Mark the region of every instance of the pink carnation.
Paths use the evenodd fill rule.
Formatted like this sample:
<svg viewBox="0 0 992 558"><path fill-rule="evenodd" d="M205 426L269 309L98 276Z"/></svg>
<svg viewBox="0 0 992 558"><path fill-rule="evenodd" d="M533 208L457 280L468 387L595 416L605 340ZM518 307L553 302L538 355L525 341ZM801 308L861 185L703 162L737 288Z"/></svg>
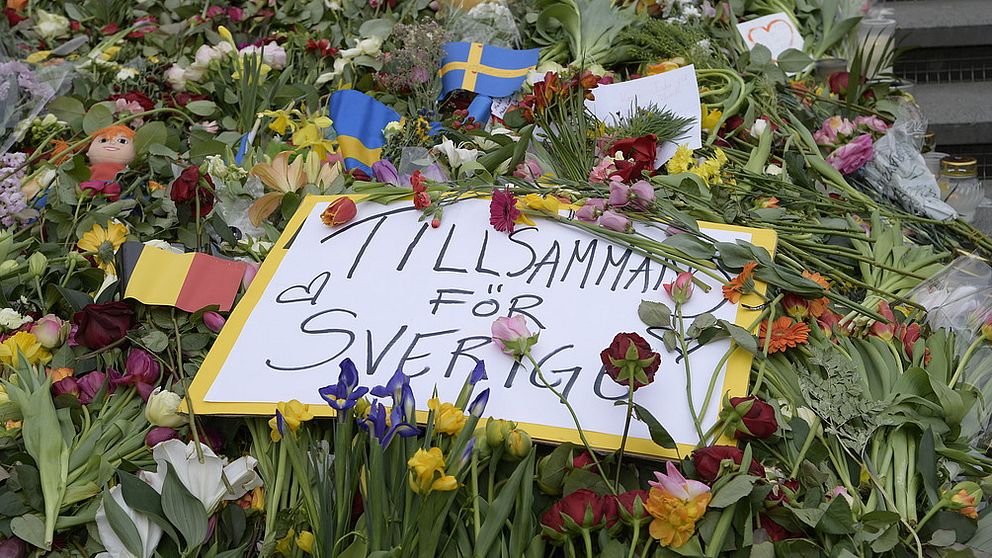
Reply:
<svg viewBox="0 0 992 558"><path fill-rule="evenodd" d="M873 156L873 142L870 134L862 134L847 144L838 148L826 158L828 163L845 175L853 173L864 166Z"/></svg>

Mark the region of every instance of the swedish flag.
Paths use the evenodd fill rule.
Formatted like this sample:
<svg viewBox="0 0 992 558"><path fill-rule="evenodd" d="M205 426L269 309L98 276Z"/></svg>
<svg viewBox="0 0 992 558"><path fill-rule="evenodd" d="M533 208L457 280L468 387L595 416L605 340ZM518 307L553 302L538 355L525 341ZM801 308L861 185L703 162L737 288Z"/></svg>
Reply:
<svg viewBox="0 0 992 558"><path fill-rule="evenodd" d="M540 49L520 50L507 49L479 43L453 42L445 44L445 55L442 60L439 74L442 80L442 97L457 89L462 89L490 97L503 97L511 95L519 89L529 72L536 67Z"/></svg>
<svg viewBox="0 0 992 558"><path fill-rule="evenodd" d="M337 137L339 151L343 157L345 168L349 170L357 168L372 176L371 165L380 160L382 149L386 142L383 130L388 123L401 120L400 114L373 98L357 90L337 90L331 97L329 111Z"/></svg>

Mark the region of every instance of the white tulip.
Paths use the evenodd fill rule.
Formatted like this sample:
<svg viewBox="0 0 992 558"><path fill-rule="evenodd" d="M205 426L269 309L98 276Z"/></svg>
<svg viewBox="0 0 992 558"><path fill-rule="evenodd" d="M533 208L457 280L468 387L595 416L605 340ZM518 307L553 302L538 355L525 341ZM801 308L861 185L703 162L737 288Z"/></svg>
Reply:
<svg viewBox="0 0 992 558"><path fill-rule="evenodd" d="M456 147L452 140L445 138L441 144L434 147L448 158L449 165L453 168L457 168L469 162L475 162L482 152L474 149L463 149Z"/></svg>
<svg viewBox="0 0 992 558"><path fill-rule="evenodd" d="M103 503L100 504L95 516L100 540L106 551L97 555L97 558L151 558L154 554L163 533L162 529L143 514L130 507L126 502L122 494L120 484L110 489L110 495L131 520L141 540L142 546L142 553L141 557L135 557L125 546L112 527L107 517L106 511Z"/></svg>
<svg viewBox="0 0 992 558"><path fill-rule="evenodd" d="M178 478L190 493L200 501L209 515L213 512L222 500L236 500L251 490L262 485L262 481L254 470L257 460L250 456L245 456L227 464L208 447L202 444L203 462L199 461L194 440L186 444L178 440L174 439L157 444L153 450L153 457L158 465L156 473L143 471L138 475L160 493L168 470L167 464L171 464Z"/></svg>

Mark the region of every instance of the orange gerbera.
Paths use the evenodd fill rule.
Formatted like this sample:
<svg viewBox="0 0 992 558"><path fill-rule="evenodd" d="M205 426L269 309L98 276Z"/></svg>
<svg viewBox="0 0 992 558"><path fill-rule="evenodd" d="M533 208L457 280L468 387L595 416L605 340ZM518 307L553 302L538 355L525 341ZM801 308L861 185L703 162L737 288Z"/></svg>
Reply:
<svg viewBox="0 0 992 558"><path fill-rule="evenodd" d="M807 343L810 328L804 323L795 321L791 318L787 316L781 316L775 320L772 326L771 338L768 344L768 353L772 353L781 352L798 345ZM760 324L759 339L759 347L764 347L766 340L768 325L767 320Z"/></svg>
<svg viewBox="0 0 992 558"><path fill-rule="evenodd" d="M809 315L815 318L819 318L828 307L829 301L828 297L822 297L817 299L809 300L807 305L809 311ZM830 286L829 281L818 273L811 273L805 270L802 276L818 284L826 290L829 290Z"/></svg>
<svg viewBox="0 0 992 558"><path fill-rule="evenodd" d="M758 266L757 262L747 262L744 266L740 274L735 277L722 287L724 299L732 303L738 303L742 295L753 291L753 283L752 278L754 269Z"/></svg>

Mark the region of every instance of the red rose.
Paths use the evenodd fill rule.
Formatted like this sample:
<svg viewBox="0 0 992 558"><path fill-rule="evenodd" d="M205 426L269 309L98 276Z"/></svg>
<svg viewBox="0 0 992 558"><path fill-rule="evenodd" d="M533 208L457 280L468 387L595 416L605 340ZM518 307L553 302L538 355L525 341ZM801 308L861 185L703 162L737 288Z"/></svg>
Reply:
<svg viewBox="0 0 992 558"><path fill-rule="evenodd" d="M82 193L89 193L95 196L100 195L104 196L110 201L116 201L120 198L121 188L120 183L101 180L91 180L80 183L79 187Z"/></svg>
<svg viewBox="0 0 992 558"><path fill-rule="evenodd" d="M772 406L753 396L729 398L731 405L737 410L740 405L751 405L741 417L741 426L735 432L734 436L738 439L765 439L773 435L779 429Z"/></svg>
<svg viewBox="0 0 992 558"><path fill-rule="evenodd" d="M150 111L154 109L155 103L148 97L142 93L136 91L132 91L124 94L115 94L110 96L109 100L115 101L119 99L122 99L129 103L134 102L140 105L144 111Z"/></svg>
<svg viewBox="0 0 992 558"><path fill-rule="evenodd" d="M778 503L782 502L791 503L794 501L794 497L800 486L798 480L794 479L781 481L772 485L772 489L765 498L767 502L773 503Z"/></svg>
<svg viewBox="0 0 992 558"><path fill-rule="evenodd" d="M587 451L583 451L573 457L572 464L573 469L584 469L588 467L594 463L591 455Z"/></svg>
<svg viewBox="0 0 992 558"><path fill-rule="evenodd" d="M656 372L660 364L660 355L652 350L648 342L636 333L620 333L615 336L609 347L601 352L601 360L609 376L620 385L628 386L631 378L635 381L634 388L639 388L652 383Z"/></svg>
<svg viewBox="0 0 992 558"><path fill-rule="evenodd" d="M641 178L643 171L651 171L655 170L654 162L656 157L657 141L656 136L651 134L634 138L623 138L616 141L607 149L607 154L612 155L619 151L623 156L625 160L616 160L615 165L617 169L611 176L626 182Z"/></svg>
<svg viewBox="0 0 992 558"><path fill-rule="evenodd" d="M721 464L725 461L732 461L735 466L739 467L743 458L743 451L736 447L730 446L715 445L695 450L692 455L692 460L698 476L703 480L711 483L717 479L721 472ZM757 460L753 459L748 471L753 476L764 477L764 469Z"/></svg>
<svg viewBox="0 0 992 558"><path fill-rule="evenodd" d="M5 8L4 13L6 16L8 21L9 27L13 27L20 23L28 18L19 14L18 12L11 8Z"/></svg>
<svg viewBox="0 0 992 558"><path fill-rule="evenodd" d="M849 72L845 71L832 73L828 78L828 82L830 90L832 93L843 96L847 91L849 84Z"/></svg>
<svg viewBox="0 0 992 558"><path fill-rule="evenodd" d="M565 521L567 526L572 527L568 524L569 520L580 529L595 528L601 526L605 518L606 505L603 497L588 489L581 489L567 495L558 502L561 518Z"/></svg>
<svg viewBox="0 0 992 558"><path fill-rule="evenodd" d="M172 108L177 108L184 107L191 102L201 100L208 100L208 96L204 95L194 94L182 92L175 95L167 94L163 99L166 105Z"/></svg>
<svg viewBox="0 0 992 558"><path fill-rule="evenodd" d="M75 335L76 342L90 349L97 350L124 338L132 323L133 313L129 307L123 302L111 302L102 304L90 304L74 314L72 322L77 328Z"/></svg>
<svg viewBox="0 0 992 558"><path fill-rule="evenodd" d="M188 204L194 207L199 199L199 212L201 217L210 213L214 204L213 184L209 175L202 175L198 166L190 166L183 171L180 176L172 184L170 198L178 205Z"/></svg>
<svg viewBox="0 0 992 558"><path fill-rule="evenodd" d="M651 516L644 508L644 504L648 501L649 495L647 490L632 490L616 495L607 495L606 499L609 505L615 506L615 511L619 513L619 518L626 523L632 523L641 521ZM607 517L607 528L611 527L615 523L616 518Z"/></svg>
<svg viewBox="0 0 992 558"><path fill-rule="evenodd" d="M557 502L542 514L540 522L545 529L545 534L551 538L559 538L556 536L563 534L565 530L565 526L561 514L561 502Z"/></svg>
<svg viewBox="0 0 992 558"><path fill-rule="evenodd" d="M790 532L785 528L765 514L759 514L759 525L766 533L768 537L768 540L775 542L793 538L797 538L801 536L801 533Z"/></svg>

